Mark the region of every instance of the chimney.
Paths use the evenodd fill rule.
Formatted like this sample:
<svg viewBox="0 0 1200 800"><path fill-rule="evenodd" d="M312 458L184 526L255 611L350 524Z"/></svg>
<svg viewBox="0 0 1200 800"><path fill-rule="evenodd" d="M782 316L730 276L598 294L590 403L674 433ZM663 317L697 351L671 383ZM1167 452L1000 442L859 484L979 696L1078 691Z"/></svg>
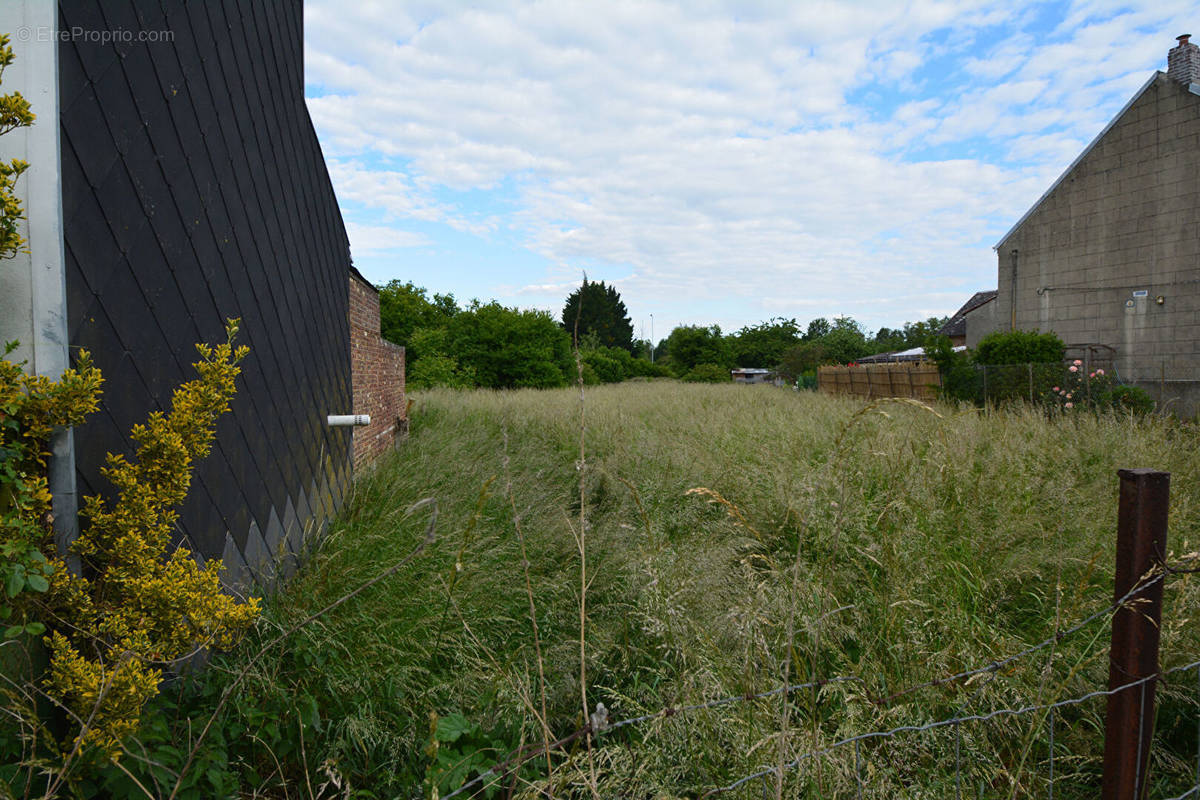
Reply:
<svg viewBox="0 0 1200 800"><path fill-rule="evenodd" d="M1186 87L1190 84L1200 84L1200 46L1189 42L1190 34L1185 34L1177 37L1179 45L1168 51L1168 76L1182 84Z"/></svg>

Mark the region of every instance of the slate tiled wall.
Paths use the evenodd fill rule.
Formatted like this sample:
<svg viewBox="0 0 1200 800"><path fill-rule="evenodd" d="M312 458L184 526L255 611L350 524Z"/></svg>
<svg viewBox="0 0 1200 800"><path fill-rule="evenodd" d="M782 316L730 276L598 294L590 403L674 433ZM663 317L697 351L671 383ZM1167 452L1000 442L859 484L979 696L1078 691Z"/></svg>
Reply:
<svg viewBox="0 0 1200 800"><path fill-rule="evenodd" d="M60 30L157 31L156 41L97 42L95 37L67 38L59 44L60 116L70 345L90 350L106 378L103 408L75 432L80 493L108 492L101 470L106 452L128 452L127 432L151 410L168 408L173 388L193 376L194 342L221 340L226 317L242 318L240 342L250 346L231 413L220 420L212 454L197 467L190 496L181 510L180 533L203 558L225 557L231 586L291 569L305 539L318 534L339 504L351 474L350 432L325 426L326 414L350 412L351 398L347 311L348 240L303 96L302 1L61 0Z"/></svg>

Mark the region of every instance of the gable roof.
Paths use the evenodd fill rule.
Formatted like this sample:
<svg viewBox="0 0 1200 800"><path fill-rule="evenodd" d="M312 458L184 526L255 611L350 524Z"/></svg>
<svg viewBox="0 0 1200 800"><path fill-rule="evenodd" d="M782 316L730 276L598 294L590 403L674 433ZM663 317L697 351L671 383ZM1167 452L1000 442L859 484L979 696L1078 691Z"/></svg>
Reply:
<svg viewBox="0 0 1200 800"><path fill-rule="evenodd" d="M1102 130L1083 150L1054 182L1010 229L1004 235L992 248L997 251L1041 205L1046 199L1067 177L1075 168L1095 147L1125 114L1160 77L1166 79L1166 74L1157 70L1150 78L1130 99Z"/></svg>
<svg viewBox="0 0 1200 800"><path fill-rule="evenodd" d="M975 293L951 318L938 332L939 335L950 336L962 336L966 334L966 318L968 314L996 298L998 294L998 290L988 290Z"/></svg>

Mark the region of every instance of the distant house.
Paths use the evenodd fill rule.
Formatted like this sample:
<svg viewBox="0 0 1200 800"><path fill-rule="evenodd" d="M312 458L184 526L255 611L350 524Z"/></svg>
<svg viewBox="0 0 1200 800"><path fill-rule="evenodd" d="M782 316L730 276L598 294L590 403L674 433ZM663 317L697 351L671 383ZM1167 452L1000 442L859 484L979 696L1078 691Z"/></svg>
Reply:
<svg viewBox="0 0 1200 800"><path fill-rule="evenodd" d="M1118 378L1141 385L1164 405L1183 414L1194 415L1200 402L1200 50L1185 34L1168 53L1168 72L1155 72L1108 125L998 243L998 292L994 304L998 329L1037 329L1056 332L1068 345L1098 347L1112 353Z"/></svg>
<svg viewBox="0 0 1200 800"><path fill-rule="evenodd" d="M996 328L996 290L976 292L950 319L937 333L949 337L954 347L964 346L973 348L984 334Z"/></svg>
<svg viewBox="0 0 1200 800"><path fill-rule="evenodd" d="M264 584L295 567L300 552L327 526L348 491L354 467L363 465L403 430L403 350L379 339L378 293L352 269L348 239L304 97L302 0L122 3L101 0L6 0L0 7L0 32L25 31L13 39L17 60L5 73L1 92L22 91L38 116L36 124L0 139L5 156L26 158L32 167L17 189L26 197L30 254L5 267L0 295L0 340L20 339L29 370L57 377L80 347L90 350L105 379L102 407L83 424L55 440L52 470L56 525L74 521L74 495L111 492L102 472L106 453L130 453L129 430L152 411L168 409L175 386L194 377L195 342L222 340L225 318L242 319L239 342L250 347L230 413L219 420L211 454L198 464L177 532L201 559L224 558L230 587ZM332 428L328 415L372 413L371 429ZM73 534L60 529L60 544Z"/></svg>
<svg viewBox="0 0 1200 800"><path fill-rule="evenodd" d="M773 371L763 368L736 368L731 371L731 375L734 382L739 383L751 384L762 383L770 383L774 381L775 375Z"/></svg>

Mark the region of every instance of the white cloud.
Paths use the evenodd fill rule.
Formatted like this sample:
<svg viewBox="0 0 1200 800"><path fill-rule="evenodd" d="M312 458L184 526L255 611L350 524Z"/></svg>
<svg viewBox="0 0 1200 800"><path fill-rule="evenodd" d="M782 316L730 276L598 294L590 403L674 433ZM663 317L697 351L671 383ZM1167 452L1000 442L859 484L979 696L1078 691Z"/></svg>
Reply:
<svg viewBox="0 0 1200 800"><path fill-rule="evenodd" d="M738 302L747 323L774 313L835 313L837 306L893 326L945 299L948 314L972 291L995 285L995 259L987 245L1013 222L1163 59L1183 4L1130 11L1079 2L1066 12L1075 22L1056 31L1032 29L1033 11L1013 13L1001 2L725 3L610 2L530 4L498 0L476 7L307 0L307 81L322 92L308 101L341 199L383 215L385 224L438 223L484 238L503 229L553 266L540 275L502 277L495 285L513 296L555 293L577 282L581 262L617 265L628 274L620 287L634 314L670 304ZM448 192L505 192L505 211L483 211L438 200ZM874 101L851 101L865 91Z"/></svg>
<svg viewBox="0 0 1200 800"><path fill-rule="evenodd" d="M400 230L384 226L370 226L347 221L346 228L353 253L361 255L383 253L405 248L425 246L430 244L430 240L422 234Z"/></svg>

